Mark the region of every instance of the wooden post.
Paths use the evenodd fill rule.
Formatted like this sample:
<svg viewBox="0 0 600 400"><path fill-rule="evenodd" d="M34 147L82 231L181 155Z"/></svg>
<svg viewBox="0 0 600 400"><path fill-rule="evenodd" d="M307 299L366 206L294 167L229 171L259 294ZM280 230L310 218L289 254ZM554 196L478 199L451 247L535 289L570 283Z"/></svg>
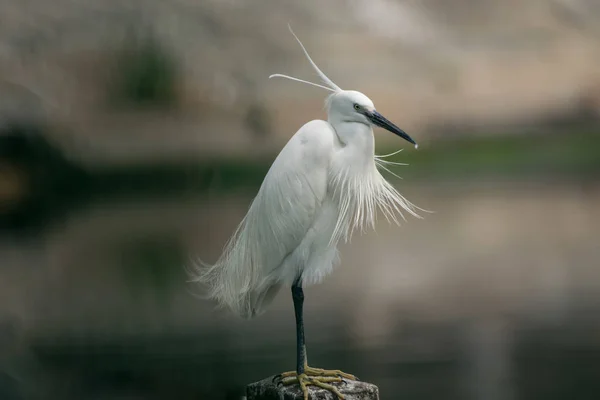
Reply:
<svg viewBox="0 0 600 400"><path fill-rule="evenodd" d="M281 385L278 376L272 376L263 380L248 385L246 389L246 400L303 400L303 396L298 384L286 386ZM379 390L377 386L366 382L347 380L345 379L341 382L332 384L344 395L345 400L379 400ZM309 386L309 400L338 400L336 395L324 389L313 386Z"/></svg>

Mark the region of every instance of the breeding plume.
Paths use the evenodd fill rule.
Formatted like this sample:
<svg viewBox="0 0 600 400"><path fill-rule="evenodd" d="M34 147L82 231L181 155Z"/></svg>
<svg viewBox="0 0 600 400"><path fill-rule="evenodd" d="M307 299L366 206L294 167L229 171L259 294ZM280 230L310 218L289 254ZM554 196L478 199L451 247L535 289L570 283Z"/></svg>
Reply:
<svg viewBox="0 0 600 400"><path fill-rule="evenodd" d="M280 74L270 75L309 84L331 92L326 100L327 120L313 120L301 127L289 141L274 161L248 211L225 248L223 254L214 265L199 265L194 276L196 281L208 286L209 296L241 317L252 318L263 312L283 286L291 286L297 329L297 370L280 374L283 385L299 383L306 400L309 394L307 386L320 386L344 398L333 383L356 377L337 370L324 370L308 366L304 338L303 315L304 286L319 282L331 272L338 259L337 243L350 239L353 230L374 227L377 212L381 212L389 221L398 222L404 211L418 218L417 209L380 175L378 168L385 169L390 162L374 154L373 126L383 128L416 145L410 136L376 111L374 104L368 97L357 91L341 89L318 68L300 41L290 28L312 66L323 82L319 84Z"/></svg>

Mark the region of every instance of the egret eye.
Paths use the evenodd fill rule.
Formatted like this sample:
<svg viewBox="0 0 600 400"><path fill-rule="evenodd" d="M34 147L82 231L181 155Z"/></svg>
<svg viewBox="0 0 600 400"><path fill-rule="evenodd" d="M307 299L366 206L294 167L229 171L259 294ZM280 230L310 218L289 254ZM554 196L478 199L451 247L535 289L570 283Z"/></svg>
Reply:
<svg viewBox="0 0 600 400"><path fill-rule="evenodd" d="M358 111L361 109L360 105L356 104L354 104L354 109Z"/></svg>

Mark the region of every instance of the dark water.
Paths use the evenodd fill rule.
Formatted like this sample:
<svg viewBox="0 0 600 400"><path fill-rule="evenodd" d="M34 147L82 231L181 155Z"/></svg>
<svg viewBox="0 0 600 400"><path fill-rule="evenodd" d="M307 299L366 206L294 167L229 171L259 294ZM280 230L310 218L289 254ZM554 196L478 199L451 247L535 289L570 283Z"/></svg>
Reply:
<svg viewBox="0 0 600 400"><path fill-rule="evenodd" d="M499 183L465 185L405 186L401 192L418 205L436 211L423 220L409 219L400 229L381 222L376 232L357 236L342 248L342 264L323 284L306 289L306 322L309 362L314 366L343 369L379 386L382 399L597 399L600 387L600 185ZM27 236L3 234L0 244L0 399L241 399L246 384L294 367L294 324L291 296L284 290L266 314L253 321L239 321L196 298L182 267L193 253L210 262L216 259L226 239L245 212L250 195L219 197L174 196L96 201L75 209Z"/></svg>

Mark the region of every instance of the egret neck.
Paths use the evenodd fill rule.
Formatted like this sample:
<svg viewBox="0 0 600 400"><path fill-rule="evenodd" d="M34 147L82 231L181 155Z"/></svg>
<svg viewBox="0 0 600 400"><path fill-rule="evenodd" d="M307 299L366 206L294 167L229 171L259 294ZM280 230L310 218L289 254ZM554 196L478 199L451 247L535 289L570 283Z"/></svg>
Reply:
<svg viewBox="0 0 600 400"><path fill-rule="evenodd" d="M359 122L346 122L337 120L331 117L327 120L333 127L335 131L345 154L354 166L360 167L374 164L374 136L372 127L366 124Z"/></svg>

